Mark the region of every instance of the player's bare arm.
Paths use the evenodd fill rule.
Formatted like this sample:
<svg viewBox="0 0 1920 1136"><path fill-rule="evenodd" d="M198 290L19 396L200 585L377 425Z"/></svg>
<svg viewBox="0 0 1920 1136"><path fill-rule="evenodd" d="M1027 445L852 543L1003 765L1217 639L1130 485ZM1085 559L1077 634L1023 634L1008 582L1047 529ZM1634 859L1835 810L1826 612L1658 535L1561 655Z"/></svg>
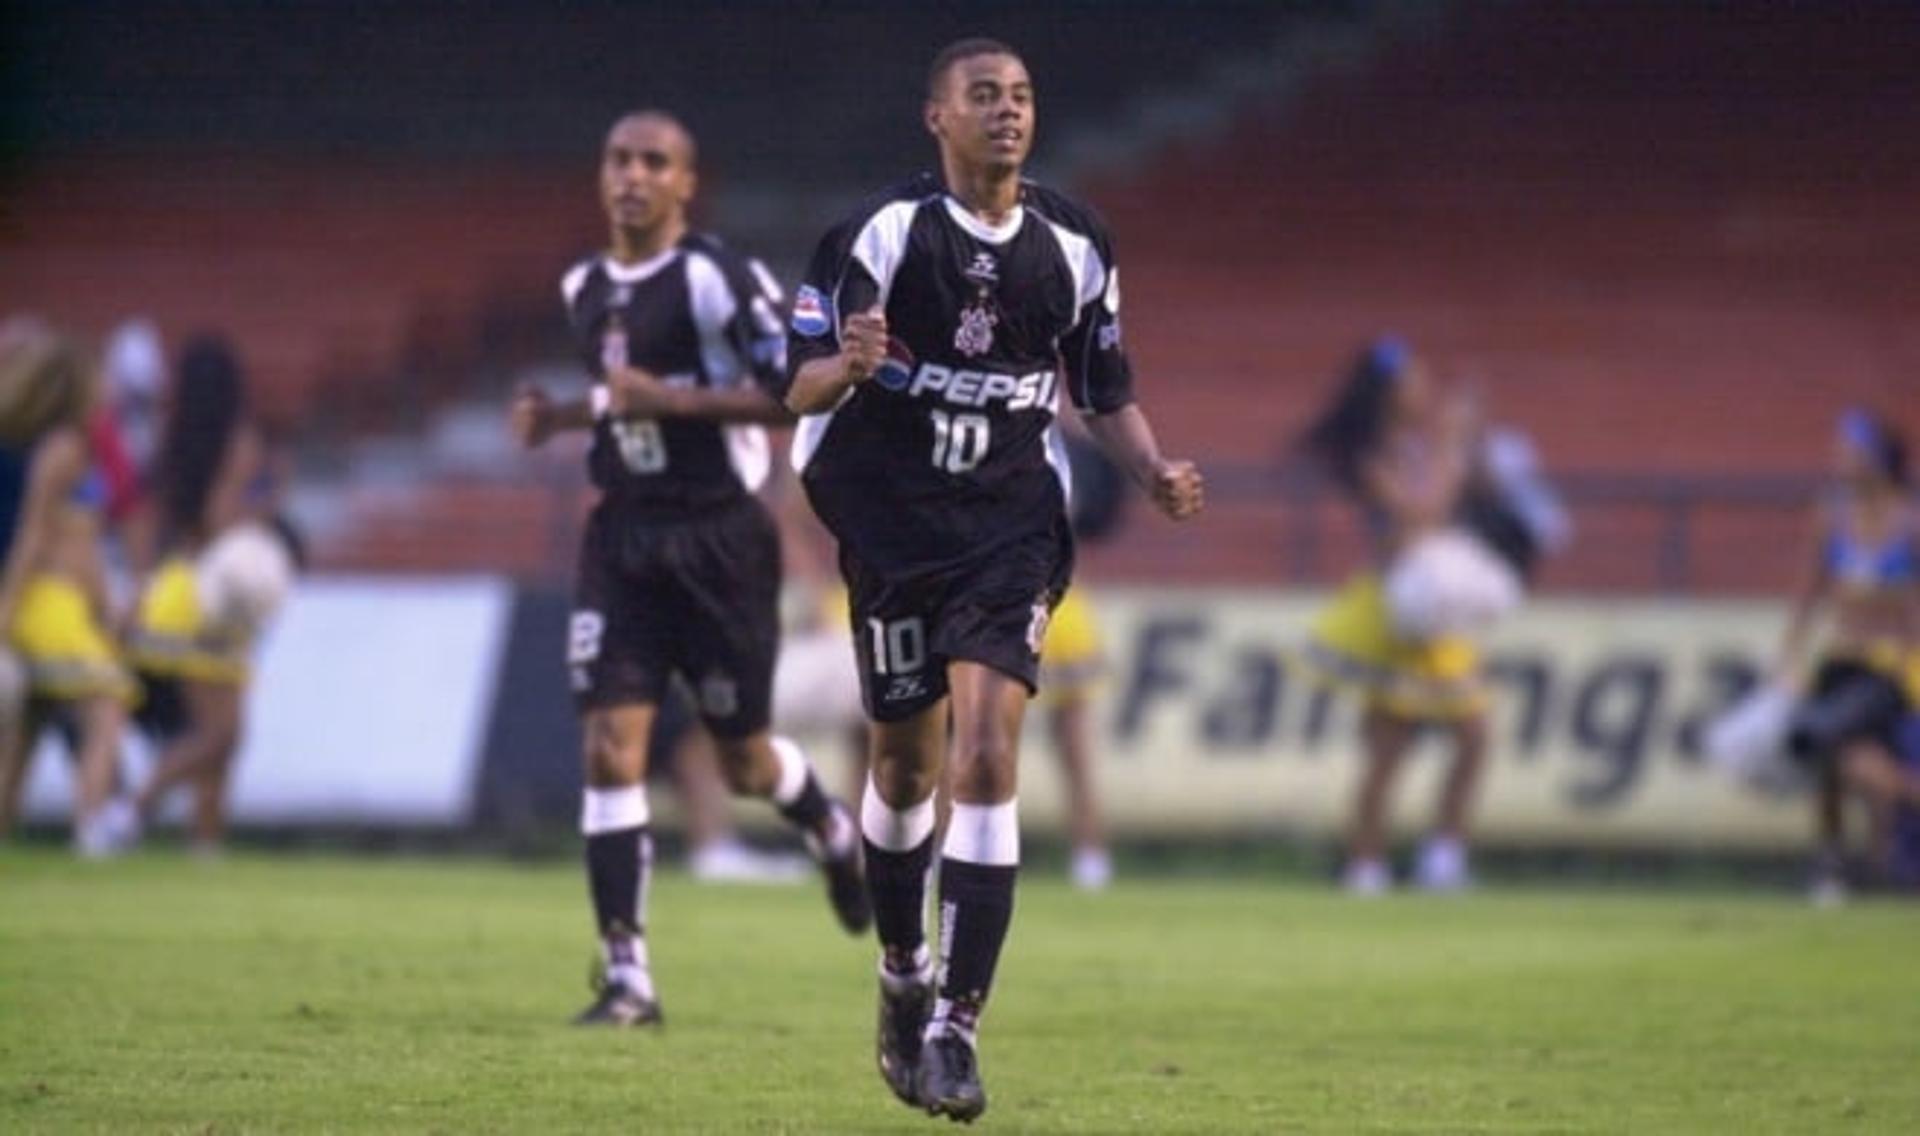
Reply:
<svg viewBox="0 0 1920 1136"><path fill-rule="evenodd" d="M787 408L797 415L821 413L833 408L852 387L871 378L885 359L888 331L884 310L876 308L849 316L841 333L841 349L839 353L809 361L798 368L786 398Z"/></svg>
<svg viewBox="0 0 1920 1136"><path fill-rule="evenodd" d="M509 405L508 424L511 435L525 449L537 449L558 432L591 429L593 422L592 408L587 400L555 401L540 388L529 385L521 385Z"/></svg>
<svg viewBox="0 0 1920 1136"><path fill-rule="evenodd" d="M1138 405L1130 404L1106 414L1089 415L1085 420L1090 432L1103 449L1132 479L1164 514L1175 520L1186 520L1198 514L1204 506L1204 478L1194 462L1164 458L1160 452L1149 421Z"/></svg>
<svg viewBox="0 0 1920 1136"><path fill-rule="evenodd" d="M721 389L670 385L643 368L622 368L608 375L609 412L617 417L633 419L690 418L717 422L789 425L795 416L768 392L755 385Z"/></svg>

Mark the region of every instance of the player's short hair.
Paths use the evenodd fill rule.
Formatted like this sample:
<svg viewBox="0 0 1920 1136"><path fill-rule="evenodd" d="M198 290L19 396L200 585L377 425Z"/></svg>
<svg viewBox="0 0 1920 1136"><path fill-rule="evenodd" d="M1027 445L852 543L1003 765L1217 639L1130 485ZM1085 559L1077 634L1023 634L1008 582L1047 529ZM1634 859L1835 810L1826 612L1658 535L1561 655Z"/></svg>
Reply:
<svg viewBox="0 0 1920 1136"><path fill-rule="evenodd" d="M643 107L630 110L618 116L608 128L608 136L623 123L634 120L649 120L667 125L676 130L685 141L689 168L698 168L698 142L693 132L677 114L658 108Z"/></svg>
<svg viewBox="0 0 1920 1136"><path fill-rule="evenodd" d="M942 84L953 67L965 60L984 55L1006 55L1018 59L1022 58L1019 52L1002 41L987 37L974 36L961 39L947 45L936 54L929 68L927 78L927 98L939 98Z"/></svg>

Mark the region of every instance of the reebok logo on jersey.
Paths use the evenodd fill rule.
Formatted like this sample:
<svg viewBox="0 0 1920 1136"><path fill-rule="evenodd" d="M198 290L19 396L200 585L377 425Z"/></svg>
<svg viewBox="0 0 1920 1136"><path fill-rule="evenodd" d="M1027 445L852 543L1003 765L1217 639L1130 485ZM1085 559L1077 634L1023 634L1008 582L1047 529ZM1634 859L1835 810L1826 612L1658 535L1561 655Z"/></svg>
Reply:
<svg viewBox="0 0 1920 1136"><path fill-rule="evenodd" d="M1036 407L1052 408L1055 400L1056 373L1051 370L1033 372L1022 376L953 368L930 363L921 365L909 384L904 384L910 397L933 393L954 406L982 407L996 401L1005 401L1007 410L1014 411Z"/></svg>
<svg viewBox="0 0 1920 1136"><path fill-rule="evenodd" d="M820 291L809 285L804 285L797 290L791 320L791 327L798 334L811 338L825 335L832 326L831 303Z"/></svg>

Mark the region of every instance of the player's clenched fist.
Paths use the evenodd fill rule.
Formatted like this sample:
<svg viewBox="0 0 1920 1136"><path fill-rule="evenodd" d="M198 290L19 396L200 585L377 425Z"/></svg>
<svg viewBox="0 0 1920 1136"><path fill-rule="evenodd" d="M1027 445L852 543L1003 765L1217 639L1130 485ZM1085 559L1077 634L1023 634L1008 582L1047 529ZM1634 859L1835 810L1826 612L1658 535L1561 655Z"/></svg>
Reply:
<svg viewBox="0 0 1920 1136"><path fill-rule="evenodd" d="M872 376L885 360L888 337L887 323L883 309L877 306L869 310L849 316L842 330L842 350L848 374L854 381L864 381Z"/></svg>
<svg viewBox="0 0 1920 1136"><path fill-rule="evenodd" d="M552 404L543 390L529 385L522 385L517 389L509 407L509 430L516 441L524 448L532 449L541 446L553 433Z"/></svg>
<svg viewBox="0 0 1920 1136"><path fill-rule="evenodd" d="M1204 506L1204 479L1197 467L1190 461L1163 461L1155 471L1151 489L1152 498L1157 507L1174 520L1184 520L1198 514Z"/></svg>

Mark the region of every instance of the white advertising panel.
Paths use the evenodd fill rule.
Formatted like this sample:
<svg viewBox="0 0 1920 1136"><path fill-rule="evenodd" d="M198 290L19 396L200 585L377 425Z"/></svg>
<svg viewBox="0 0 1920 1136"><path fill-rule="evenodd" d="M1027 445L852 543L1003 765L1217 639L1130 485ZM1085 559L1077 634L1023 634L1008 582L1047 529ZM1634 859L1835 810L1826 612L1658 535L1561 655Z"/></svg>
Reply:
<svg viewBox="0 0 1920 1136"><path fill-rule="evenodd" d="M237 823L362 823L454 826L467 823L511 607L512 587L493 579L324 578L303 582L273 624L258 659L243 750L238 756L232 790L232 816ZM71 812L72 771L63 747L49 736L38 749L25 803L30 819L65 819ZM151 758L147 747L130 743L128 766L136 771Z"/></svg>

